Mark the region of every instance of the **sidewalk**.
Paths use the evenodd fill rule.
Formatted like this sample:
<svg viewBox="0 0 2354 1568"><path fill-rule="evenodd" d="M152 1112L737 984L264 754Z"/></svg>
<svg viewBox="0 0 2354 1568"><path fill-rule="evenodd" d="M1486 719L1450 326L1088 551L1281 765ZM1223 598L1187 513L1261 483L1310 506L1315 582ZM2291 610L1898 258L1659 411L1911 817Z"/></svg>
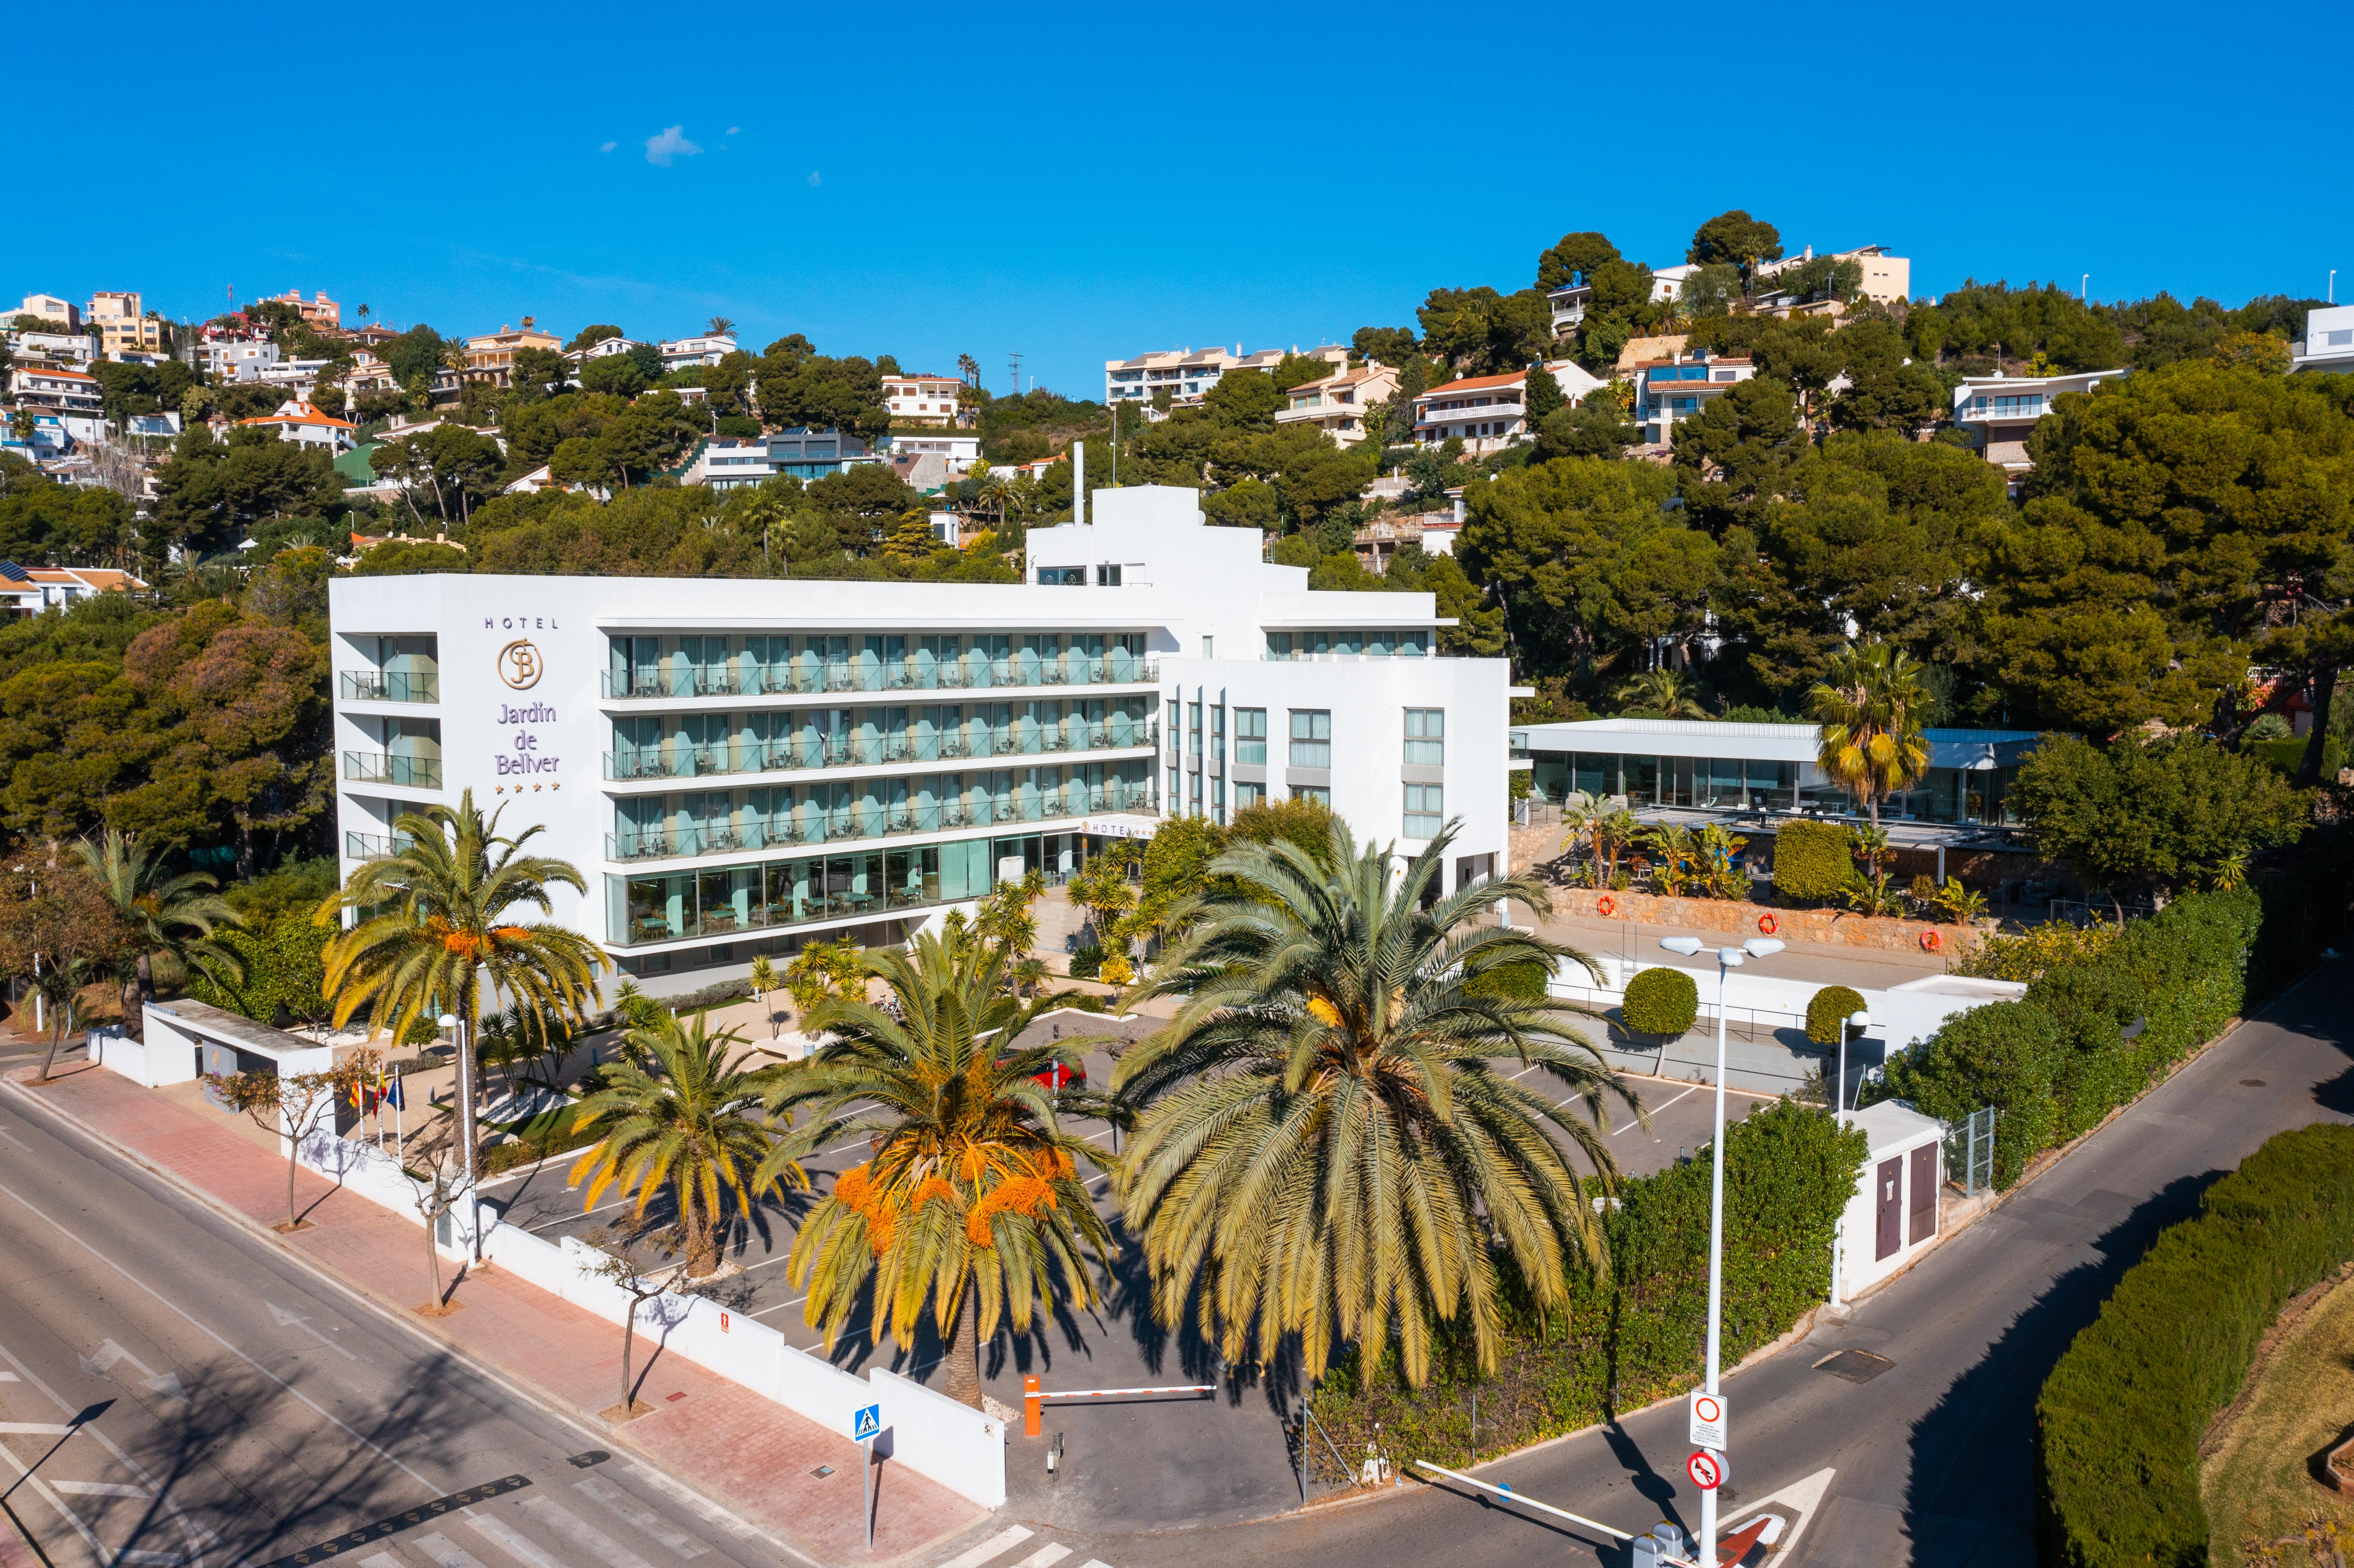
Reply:
<svg viewBox="0 0 2354 1568"><path fill-rule="evenodd" d="M595 1414L618 1404L621 1337L618 1327L495 1268L462 1276L451 1299L464 1309L433 1320L413 1311L432 1296L420 1227L302 1169L296 1177L297 1206L311 1227L287 1237L267 1230L285 1219L286 1162L218 1118L196 1112L102 1069L74 1062L46 1087L30 1085L38 1065L12 1072L10 1090L34 1097L222 1210L230 1211L426 1333L520 1384L781 1539L826 1562L884 1561L910 1554L983 1519L987 1511L926 1478L885 1461L877 1466L875 1546L870 1558L864 1542L858 1446L769 1400L673 1355L649 1356L647 1337L639 1335L640 1397L655 1411L619 1426ZM809 1474L822 1464L833 1468L822 1481ZM459 1266L443 1262L445 1289Z"/></svg>

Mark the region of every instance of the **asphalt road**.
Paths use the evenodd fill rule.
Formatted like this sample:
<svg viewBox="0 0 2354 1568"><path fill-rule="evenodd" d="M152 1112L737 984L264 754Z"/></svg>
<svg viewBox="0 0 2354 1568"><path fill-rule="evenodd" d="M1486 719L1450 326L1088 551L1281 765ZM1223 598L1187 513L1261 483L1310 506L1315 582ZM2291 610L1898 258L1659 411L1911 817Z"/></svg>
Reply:
<svg viewBox="0 0 2354 1568"><path fill-rule="evenodd" d="M1839 1323L1822 1322L1807 1340L1727 1380L1734 1492L1754 1500L1831 1467L1829 1489L1794 1547L1775 1559L1788 1568L2009 1568L2032 1562L2032 1401L2051 1365L2159 1229L2192 1213L2199 1193L2276 1131L2318 1120L2354 1120L2354 978L2342 962L2308 980ZM1467 1490L1414 1485L1316 1517L1156 1535L1093 1533L1016 1503L1005 1516L1034 1534L981 1555L938 1553L960 1568L1012 1568L1043 1540L1129 1568L1216 1563L1223 1568L1338 1564L1627 1563L1627 1549ZM1639 1532L1663 1517L1697 1524L1697 1496L1683 1475L1685 1411L1677 1404L1488 1467L1482 1478L1621 1529ZM1827 1356L1852 1347L1891 1363L1861 1385L1816 1370ZM1015 1437L1009 1469L1037 1462L1036 1446ZM1129 1467L1149 1481L1156 1462L1132 1458Z"/></svg>
<svg viewBox="0 0 2354 1568"><path fill-rule="evenodd" d="M579 1467L567 1461L595 1449L592 1436L478 1377L463 1362L153 1177L10 1097L0 1103L0 1489L55 1568L215 1568L267 1563L387 1519L397 1527L354 1552L366 1568L659 1568L790 1563L789 1555L622 1454ZM404 1525L406 1511L518 1475L527 1483L493 1497L472 1496Z"/></svg>

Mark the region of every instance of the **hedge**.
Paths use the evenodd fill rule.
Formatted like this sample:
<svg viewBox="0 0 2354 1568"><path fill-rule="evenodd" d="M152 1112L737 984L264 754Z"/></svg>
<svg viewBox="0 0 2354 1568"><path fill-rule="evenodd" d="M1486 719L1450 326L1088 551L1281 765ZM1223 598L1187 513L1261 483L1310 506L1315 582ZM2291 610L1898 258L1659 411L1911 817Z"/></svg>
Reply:
<svg viewBox="0 0 2354 1568"><path fill-rule="evenodd" d="M1343 1357L1311 1398L1317 1419L1343 1457L1361 1457L1374 1436L1399 1465L1419 1457L1453 1467L1584 1426L1696 1387L1704 1370L1710 1166L1702 1159L1623 1183L1620 1204L1605 1218L1610 1269L1606 1277L1575 1277L1566 1311L1541 1314L1518 1287L1508 1291L1505 1348L1494 1377L1479 1379L1469 1333L1456 1324L1443 1329L1430 1382L1418 1393L1401 1385L1394 1358L1370 1376L1352 1355ZM1868 1139L1858 1128L1839 1127L1826 1112L1785 1100L1763 1107L1727 1128L1723 1361L1727 1367L1787 1331L1805 1311L1827 1298L1832 1234L1867 1158ZM1332 1480L1331 1455L1311 1437L1310 1455ZM1473 1396L1479 1403L1476 1443L1469 1420Z"/></svg>
<svg viewBox="0 0 2354 1568"><path fill-rule="evenodd" d="M1984 1106L1996 1108L1995 1182L1999 1190L2015 1184L2035 1154L2093 1129L2113 1110L2132 1101L2173 1065L2219 1033L2242 1007L2249 957L2260 929L2261 906L2257 894L2245 890L2182 897L2149 919L2134 921L2105 949L2081 961L2057 964L2031 983L2023 999L1975 1008L1948 1021L1933 1037L1893 1058L1871 1099L1903 1098L1925 1114L1954 1123ZM2137 1037L2127 1039L2124 1031L2138 1022Z"/></svg>
<svg viewBox="0 0 2354 1568"><path fill-rule="evenodd" d="M1680 1037L1692 1027L1697 1016L1698 997L1696 982L1686 972L1664 966L1640 970L1626 986L1621 1012L1623 1025L1633 1033Z"/></svg>
<svg viewBox="0 0 2354 1568"><path fill-rule="evenodd" d="M2062 1568L2107 1568L2114 1564L2203 1564L2209 1561L2208 1523L2200 1497L2199 1445L2208 1425L2244 1383L2263 1337L2287 1301L2354 1257L2354 1128L2318 1124L2277 1135L2204 1193L2199 1216L2168 1228L2122 1277L2094 1323L2079 1333L2044 1383L2038 1401L2037 1466L2040 1561Z"/></svg>
<svg viewBox="0 0 2354 1568"><path fill-rule="evenodd" d="M1866 1006L1858 991L1845 986L1834 985L1819 990L1810 1000L1806 1013L1805 1033L1810 1043L1834 1048L1840 1044L1850 1019Z"/></svg>
<svg viewBox="0 0 2354 1568"><path fill-rule="evenodd" d="M1837 896L1855 872L1848 830L1836 824L1799 821L1782 825L1775 833L1774 885L1779 895L1796 900L1820 900Z"/></svg>

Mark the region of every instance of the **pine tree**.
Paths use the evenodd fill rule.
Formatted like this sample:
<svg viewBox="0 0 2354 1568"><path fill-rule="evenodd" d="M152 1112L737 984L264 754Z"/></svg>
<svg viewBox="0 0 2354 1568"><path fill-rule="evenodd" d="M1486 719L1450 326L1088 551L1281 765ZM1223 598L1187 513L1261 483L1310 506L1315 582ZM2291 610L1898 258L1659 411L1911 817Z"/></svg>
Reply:
<svg viewBox="0 0 2354 1568"><path fill-rule="evenodd" d="M1545 417L1565 406L1567 400L1553 373L1539 362L1530 365L1527 374L1523 401L1526 429L1533 431Z"/></svg>

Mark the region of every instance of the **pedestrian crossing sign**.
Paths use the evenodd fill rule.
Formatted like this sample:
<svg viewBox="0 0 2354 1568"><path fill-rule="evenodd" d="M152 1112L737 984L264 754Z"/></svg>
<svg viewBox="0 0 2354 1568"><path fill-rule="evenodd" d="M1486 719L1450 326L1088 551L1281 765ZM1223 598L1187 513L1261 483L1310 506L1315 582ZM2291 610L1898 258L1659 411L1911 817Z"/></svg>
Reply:
<svg viewBox="0 0 2354 1568"><path fill-rule="evenodd" d="M880 1434L880 1408L878 1404L859 1408L854 1414L852 1436L854 1442L873 1439Z"/></svg>

